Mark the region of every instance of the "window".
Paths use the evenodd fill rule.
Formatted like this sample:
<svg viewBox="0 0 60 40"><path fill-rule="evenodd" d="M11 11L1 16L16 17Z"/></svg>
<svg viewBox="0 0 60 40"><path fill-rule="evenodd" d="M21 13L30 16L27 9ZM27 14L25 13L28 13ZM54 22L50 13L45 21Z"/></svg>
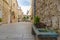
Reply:
<svg viewBox="0 0 60 40"><path fill-rule="evenodd" d="M14 12L12 12L12 15L14 15Z"/></svg>
<svg viewBox="0 0 60 40"><path fill-rule="evenodd" d="M13 16L14 15L14 11L12 11L11 15Z"/></svg>
<svg viewBox="0 0 60 40"><path fill-rule="evenodd" d="M15 3L13 3L13 6L15 6Z"/></svg>
<svg viewBox="0 0 60 40"><path fill-rule="evenodd" d="M11 15L15 20L15 16L14 11L12 11Z"/></svg>

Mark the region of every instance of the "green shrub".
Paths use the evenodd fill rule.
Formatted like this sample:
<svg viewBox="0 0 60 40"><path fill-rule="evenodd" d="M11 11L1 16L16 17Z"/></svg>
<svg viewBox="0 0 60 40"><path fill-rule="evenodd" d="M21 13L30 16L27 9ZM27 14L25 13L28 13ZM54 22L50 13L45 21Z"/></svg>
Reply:
<svg viewBox="0 0 60 40"><path fill-rule="evenodd" d="M2 18L0 18L0 22L2 22Z"/></svg>
<svg viewBox="0 0 60 40"><path fill-rule="evenodd" d="M34 24L38 24L40 22L40 18L37 16L35 16L34 19Z"/></svg>
<svg viewBox="0 0 60 40"><path fill-rule="evenodd" d="M29 19L28 15L26 18L27 19Z"/></svg>
<svg viewBox="0 0 60 40"><path fill-rule="evenodd" d="M25 15L23 18L24 22L26 19Z"/></svg>

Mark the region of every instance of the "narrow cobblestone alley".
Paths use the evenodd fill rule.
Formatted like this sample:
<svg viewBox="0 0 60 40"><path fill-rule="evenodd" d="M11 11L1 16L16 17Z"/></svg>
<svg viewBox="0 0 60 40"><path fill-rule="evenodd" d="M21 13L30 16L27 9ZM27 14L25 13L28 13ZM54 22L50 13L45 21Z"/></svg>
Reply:
<svg viewBox="0 0 60 40"><path fill-rule="evenodd" d="M0 26L0 40L34 40L34 38L31 34L31 31L32 23L28 22L20 22L20 23L8 24L4 24Z"/></svg>

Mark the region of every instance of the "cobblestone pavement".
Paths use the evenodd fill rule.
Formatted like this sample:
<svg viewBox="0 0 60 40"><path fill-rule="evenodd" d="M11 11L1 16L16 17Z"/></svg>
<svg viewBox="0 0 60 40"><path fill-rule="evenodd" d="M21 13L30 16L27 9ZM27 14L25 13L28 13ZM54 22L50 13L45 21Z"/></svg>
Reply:
<svg viewBox="0 0 60 40"><path fill-rule="evenodd" d="M16 23L8 24L4 24L0 25L0 40L34 40L34 38L31 33L31 31L32 23L28 22L19 22L21 23Z"/></svg>
<svg viewBox="0 0 60 40"><path fill-rule="evenodd" d="M35 39L31 33L31 31L32 23L28 22L19 22L21 23L16 23L8 24L4 24L0 25L0 40L35 40ZM60 37L57 39L60 40Z"/></svg>

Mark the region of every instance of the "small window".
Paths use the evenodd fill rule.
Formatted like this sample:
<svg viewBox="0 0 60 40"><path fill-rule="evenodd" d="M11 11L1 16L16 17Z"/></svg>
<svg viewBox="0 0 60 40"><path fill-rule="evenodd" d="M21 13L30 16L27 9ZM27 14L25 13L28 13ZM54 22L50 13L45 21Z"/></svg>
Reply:
<svg viewBox="0 0 60 40"><path fill-rule="evenodd" d="M13 6L15 6L15 3L13 3Z"/></svg>
<svg viewBox="0 0 60 40"><path fill-rule="evenodd" d="M14 15L14 11L10 14L13 16Z"/></svg>

